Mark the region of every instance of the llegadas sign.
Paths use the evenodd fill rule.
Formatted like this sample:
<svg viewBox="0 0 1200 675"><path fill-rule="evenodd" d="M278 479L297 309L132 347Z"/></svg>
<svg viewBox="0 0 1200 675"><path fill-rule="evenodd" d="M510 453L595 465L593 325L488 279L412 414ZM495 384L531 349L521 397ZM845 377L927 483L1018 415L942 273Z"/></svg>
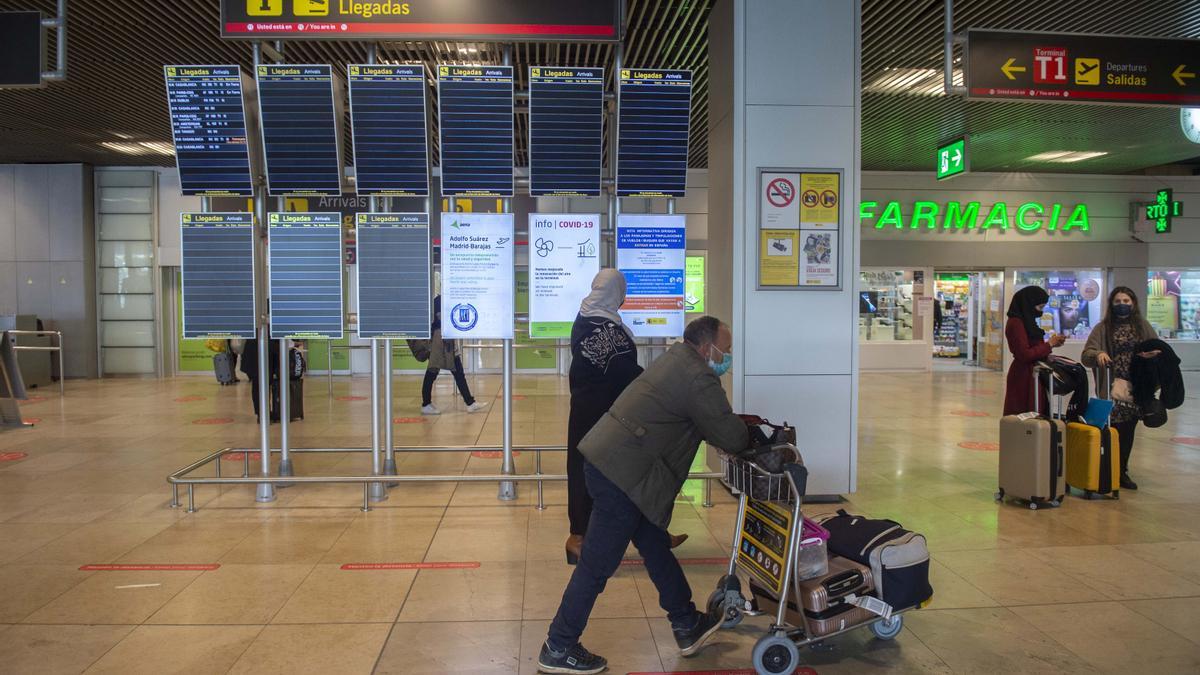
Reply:
<svg viewBox="0 0 1200 675"><path fill-rule="evenodd" d="M1066 232L1077 230L1083 232L1090 232L1088 204L1065 205L1056 203L1025 202L1013 208L1006 202L995 202L985 214L979 201L941 203L929 201L915 201L907 215L898 201L885 202L863 201L860 205L860 219L863 226L873 224L876 229L894 228L898 230L916 230L923 229L964 230L1015 229L1027 232L1040 230Z"/></svg>

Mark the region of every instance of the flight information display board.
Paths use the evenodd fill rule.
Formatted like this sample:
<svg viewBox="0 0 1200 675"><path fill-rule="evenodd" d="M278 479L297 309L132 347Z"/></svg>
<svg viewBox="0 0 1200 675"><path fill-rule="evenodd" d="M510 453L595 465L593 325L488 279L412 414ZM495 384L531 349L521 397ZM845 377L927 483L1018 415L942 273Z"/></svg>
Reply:
<svg viewBox="0 0 1200 675"><path fill-rule="evenodd" d="M254 221L251 213L180 213L183 339L240 338L255 338L256 328L254 261Z"/></svg>
<svg viewBox="0 0 1200 675"><path fill-rule="evenodd" d="M692 85L692 72L687 70L664 70L622 69L619 77L617 192L618 197L681 197L685 195Z"/></svg>
<svg viewBox="0 0 1200 675"><path fill-rule="evenodd" d="M358 337L366 339L429 339L431 331L430 233L428 215L424 213L357 213L357 233Z"/></svg>
<svg viewBox="0 0 1200 675"><path fill-rule="evenodd" d="M306 338L322 338L339 339L343 336L342 243L340 213L286 213L269 213L269 248L270 325L271 339Z"/></svg>
<svg viewBox="0 0 1200 675"><path fill-rule="evenodd" d="M600 196L603 156L604 72L602 68L591 69L531 67L529 72L530 102L529 142L530 154L530 196Z"/></svg>
<svg viewBox="0 0 1200 675"><path fill-rule="evenodd" d="M196 65L164 65L164 72L175 153L182 194L198 196L253 196L253 182L240 67L236 66Z"/></svg>
<svg viewBox="0 0 1200 675"><path fill-rule="evenodd" d="M258 65L256 71L269 196L302 195L341 196L341 163L338 141L338 115L335 109L332 70L330 65Z"/></svg>
<svg viewBox="0 0 1200 675"><path fill-rule="evenodd" d="M440 158L442 194L448 196L512 197L513 193L513 85L512 68L508 66L474 66L438 65Z"/></svg>
<svg viewBox="0 0 1200 675"><path fill-rule="evenodd" d="M372 196L424 197L429 195L427 137L425 100L425 79L423 65L348 65L349 94L357 194Z"/></svg>

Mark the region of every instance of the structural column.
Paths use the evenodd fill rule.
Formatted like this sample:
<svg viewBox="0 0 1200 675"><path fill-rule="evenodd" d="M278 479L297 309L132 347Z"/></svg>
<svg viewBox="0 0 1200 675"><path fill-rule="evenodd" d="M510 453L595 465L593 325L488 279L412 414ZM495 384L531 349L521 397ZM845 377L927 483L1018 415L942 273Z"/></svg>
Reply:
<svg viewBox="0 0 1200 675"><path fill-rule="evenodd" d="M709 250L722 253L709 256L709 303L712 313L730 322L734 332L735 365L730 380L734 408L797 426L798 445L810 470L809 494L836 495L854 491L856 467L857 378L858 369L856 284L859 259L857 212L859 185L860 0L717 0L710 19L709 172ZM759 290L758 173L760 167L842 171L839 200L841 235L835 251L841 274L841 290Z"/></svg>

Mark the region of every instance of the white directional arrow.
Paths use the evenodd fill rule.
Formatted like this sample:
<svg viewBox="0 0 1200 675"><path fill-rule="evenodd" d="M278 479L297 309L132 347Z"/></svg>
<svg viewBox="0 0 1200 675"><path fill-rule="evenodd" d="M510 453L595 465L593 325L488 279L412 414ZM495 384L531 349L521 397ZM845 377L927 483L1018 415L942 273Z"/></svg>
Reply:
<svg viewBox="0 0 1200 675"><path fill-rule="evenodd" d="M962 157L962 153L961 149L956 148L954 152L954 160L955 164L961 164Z"/></svg>

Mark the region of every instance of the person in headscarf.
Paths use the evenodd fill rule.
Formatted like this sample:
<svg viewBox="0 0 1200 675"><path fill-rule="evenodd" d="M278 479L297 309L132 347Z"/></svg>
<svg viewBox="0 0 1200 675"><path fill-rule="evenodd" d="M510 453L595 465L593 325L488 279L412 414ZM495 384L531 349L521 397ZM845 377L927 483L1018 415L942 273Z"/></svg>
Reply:
<svg viewBox="0 0 1200 675"><path fill-rule="evenodd" d="M1048 415L1048 398L1045 391L1041 392L1041 401L1034 401L1034 371L1036 363L1049 357L1052 350L1065 343L1065 336L1056 333L1047 340L1040 321L1049 298L1047 291L1038 286L1029 286L1016 291L1007 312L1008 320L1005 329L1006 340L1014 359L1008 370L1003 415L1019 414L1036 410Z"/></svg>
<svg viewBox="0 0 1200 675"><path fill-rule="evenodd" d="M582 302L571 332L572 361L569 373L569 382L571 395L568 425L567 453L569 536L565 545L568 564L577 564L592 511L592 500L587 490L583 471L584 459L578 447L581 440L610 408L618 396L644 370L637 364L637 352L632 333L623 323L618 311L626 297L626 282L622 273L614 269L603 269L594 277L590 293ZM672 548L681 544L688 535L672 535Z"/></svg>
<svg viewBox="0 0 1200 675"><path fill-rule="evenodd" d="M441 369L450 369L468 413L474 413L485 408L487 404L475 400L466 381L463 365L457 342L452 340L443 340L442 335L442 326L441 295L434 297L434 316L431 326L430 355L422 386L422 415L438 415L442 413L432 402L433 387Z"/></svg>

